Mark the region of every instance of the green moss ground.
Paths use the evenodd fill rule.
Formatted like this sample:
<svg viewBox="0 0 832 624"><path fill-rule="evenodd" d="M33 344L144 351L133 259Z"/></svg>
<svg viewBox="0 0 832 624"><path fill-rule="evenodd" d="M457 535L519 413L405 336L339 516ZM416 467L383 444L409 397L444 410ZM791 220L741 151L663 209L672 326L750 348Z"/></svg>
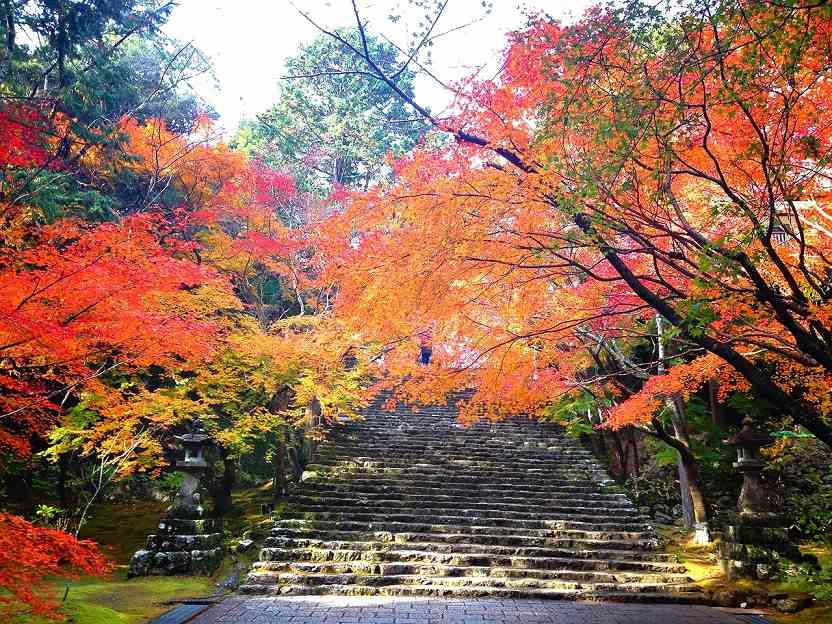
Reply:
<svg viewBox="0 0 832 624"><path fill-rule="evenodd" d="M675 527L662 527L660 532L667 541L667 551L676 554L687 569L688 575L704 589L737 590L752 593L756 591L774 592L779 591L796 593L801 592L812 593L814 587L806 584L805 580L795 579L768 582L744 580L727 581L720 569L714 551L714 545L698 546L691 543L689 533ZM773 609L762 609L768 619L779 624L832 624L832 602L816 602L812 608L788 615L780 613ZM822 568L832 568L832 549L828 545L814 544L801 545L802 552L817 555Z"/></svg>
<svg viewBox="0 0 832 624"><path fill-rule="evenodd" d="M192 598L202 598L218 593L217 583L228 576L234 566L245 569L257 554L256 548L243 555L227 556L223 565L212 577L153 577L126 579L127 565L133 553L144 544L147 535L153 532L167 504L156 501L139 501L127 503L102 504L95 507L81 536L94 539L117 566L117 571L109 578L83 578L77 581L55 581L54 590L59 599L63 597L68 585L69 591L62 610L71 624L137 624L144 623L172 608L176 602ZM244 489L234 494L235 509L225 520L226 535L233 536L228 546L246 531L255 527L265 519L259 514L260 504L271 500L269 487Z"/></svg>
<svg viewBox="0 0 832 624"><path fill-rule="evenodd" d="M171 608L171 602L191 598L208 596L216 590L214 578L200 577L151 577L126 580L125 573L121 572L109 579L85 579L69 583L69 593L63 609L69 623L78 624L137 624L146 622ZM65 584L56 585L59 595L63 595Z"/></svg>

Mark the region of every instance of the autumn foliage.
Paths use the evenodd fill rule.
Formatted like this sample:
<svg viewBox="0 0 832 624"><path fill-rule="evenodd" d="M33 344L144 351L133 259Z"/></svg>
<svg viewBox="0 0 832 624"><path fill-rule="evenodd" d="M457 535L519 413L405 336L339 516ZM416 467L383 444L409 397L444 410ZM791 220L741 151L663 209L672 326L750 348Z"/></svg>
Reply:
<svg viewBox="0 0 832 624"><path fill-rule="evenodd" d="M439 124L458 140L438 149L429 143L395 165L396 183L354 196L345 212L329 225L332 239L350 242L331 254L327 277L341 286L337 304L343 317L359 319L362 335L391 347L385 361L402 374L407 369L415 396L438 398L451 387L476 386L474 403L496 415L522 411L539 414L552 401L589 387L614 402L610 426L648 422L669 392L691 393L710 378L722 378L727 386L752 391L831 444L828 389L832 372L829 294L830 229L826 159L830 151L829 72L830 19L825 10L798 10L766 4L742 3L709 16L704 9L678 21L595 9L571 27L544 18L511 37L499 80L469 83L459 97L459 116ZM639 339L650 339L652 318L658 313L670 323L679 351L665 375L641 388L622 388L614 375L596 370L610 348L627 350ZM437 368L418 370L413 361L413 339L427 323L435 323Z"/></svg>
<svg viewBox="0 0 832 624"><path fill-rule="evenodd" d="M400 93L436 130L425 138L419 125L398 147L418 145L404 156L378 161L376 142L348 160L333 152L333 171L300 172L321 160L284 158L292 167L271 166L267 154L249 155L224 143L209 114L197 112L183 120L141 115L141 106L86 125L61 99L27 98L0 106L0 464L112 461L111 479L162 472L170 455L171 440L194 416L205 420L227 474L245 453L284 458L287 429L318 436L321 427L351 416L382 388L395 389L395 400L434 402L463 389L475 389L461 413L466 421L520 414L544 418L581 410L598 429L638 428L670 443L693 464L689 441L666 433L668 405L686 403L710 383L717 403L736 391L761 401L792 429L799 425L832 446L832 219L829 166L832 155L832 16L828 9L742 1L662 15L631 1L618 9L594 9L569 26L539 15L508 37L498 77L462 81L452 115L438 120L416 105L409 87ZM0 598L12 613L55 614L43 578L109 569L93 544L6 513L0 516ZM429 367L416 362L420 344L434 349Z"/></svg>
<svg viewBox="0 0 832 624"><path fill-rule="evenodd" d="M111 570L113 566L99 552L95 543L89 540L79 540L60 530L38 527L17 516L0 513L0 585L8 594L0 595L0 613L10 617L21 616L53 616L58 606L58 596L53 595L54 587L44 580L57 577L76 578L82 574L100 575Z"/></svg>

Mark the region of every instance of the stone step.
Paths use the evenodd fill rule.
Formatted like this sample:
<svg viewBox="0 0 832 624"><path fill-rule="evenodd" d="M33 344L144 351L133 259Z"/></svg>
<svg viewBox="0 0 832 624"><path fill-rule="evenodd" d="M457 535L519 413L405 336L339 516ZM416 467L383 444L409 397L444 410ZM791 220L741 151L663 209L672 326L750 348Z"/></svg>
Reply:
<svg viewBox="0 0 832 624"><path fill-rule="evenodd" d="M561 556L504 555L493 553L447 553L407 549L393 550L318 549L304 548L262 548L260 555L260 561L361 561L383 563L399 562L438 563L461 566L506 567L536 569L554 569L644 571L666 573L682 573L686 570L684 566L676 563L664 561L646 561L626 559L598 558L591 552L592 558L583 558L576 556Z"/></svg>
<svg viewBox="0 0 832 624"><path fill-rule="evenodd" d="M422 542L406 542L334 540L296 537L268 537L265 543L266 549L288 549L351 550L379 552L398 551L404 548L414 551L423 551L446 554L469 554L473 553L502 555L506 556L567 558L571 557L599 559L623 559L635 561L666 562L676 563L676 556L642 549L625 550L611 549L603 545L597 548L584 549L543 546L509 546L497 544L468 543L432 541Z"/></svg>
<svg viewBox="0 0 832 624"><path fill-rule="evenodd" d="M521 579L470 576L466 577L454 577L406 575L372 576L352 575L341 577L337 575L298 575L287 574L278 576L278 584L327 585L333 584L344 585L367 585L379 587L393 585L423 585L432 586L437 585L454 587L472 587L485 586L505 588L557 589L564 590L583 590L591 592L621 591L626 592L655 592L696 591L696 586L692 584L652 583L595 583L560 581L549 581L525 578Z"/></svg>
<svg viewBox="0 0 832 624"><path fill-rule="evenodd" d="M373 457L340 457L336 459L329 459L319 456L308 466L308 470L367 471L375 471L382 470L386 472L405 471L417 474L461 474L480 477L498 474L506 478L548 477L562 480L583 479L590 475L598 475L606 479L605 473L598 467L591 464L554 467L537 464L532 465L521 462L481 462L476 465L456 465L423 459L419 463L393 457L380 456Z"/></svg>
<svg viewBox="0 0 832 624"><path fill-rule="evenodd" d="M487 526L421 523L404 523L385 521L338 521L295 519L275 520L275 530L290 529L301 530L316 529L328 531L365 532L389 531L397 534L401 533L442 534L462 534L472 536L489 535L518 535L542 538L558 537L599 540L603 539L618 540L656 540L655 533L647 530L631 531L555 528L530 528Z"/></svg>
<svg viewBox="0 0 832 624"><path fill-rule="evenodd" d="M429 520L446 524L467 524L480 523L486 525L493 523L497 526L513 526L535 528L545 528L554 522L581 523L585 525L595 525L601 529L616 527L626 530L634 530L646 521L642 517L615 513L597 514L566 510L541 513L513 511L504 511L497 509L467 509L448 507L430 507L424 506L398 507L394 509L389 507L357 504L351 505L338 505L326 503L304 505L302 509L294 509L281 515L284 518L306 517L310 513L323 520L334 520L344 516L360 519L375 519L383 517L400 522L425 522Z"/></svg>
<svg viewBox="0 0 832 624"><path fill-rule="evenodd" d="M625 522L620 519L601 521L595 517L571 517L542 519L520 519L509 517L492 517L456 515L435 515L431 513L406 513L384 514L354 511L289 511L282 514L283 519L298 519L372 521L382 518L390 522L424 524L429 521L438 524L491 526L521 528L543 529L547 528L556 529L560 528L586 530L641 531L646 530L647 525L642 522Z"/></svg>
<svg viewBox="0 0 832 624"><path fill-rule="evenodd" d="M630 505L620 505L610 506L599 504L591 505L562 501L543 503L513 503L476 500L454 500L423 495L404 497L365 497L360 495L346 496L338 496L332 495L327 497L294 495L287 498L287 502L301 506L305 509L312 509L321 506L331 509L339 509L356 507L365 508L383 508L393 510L418 509L467 510L499 511L517 517L545 517L554 512L573 514L613 515L619 517L641 517L640 513Z"/></svg>
<svg viewBox="0 0 832 624"><path fill-rule="evenodd" d="M418 427L410 426L405 421L391 422L387 428L380 424L370 424L362 422L335 428L323 443L356 444L375 446L389 445L401 448L484 447L496 449L516 448L520 450L548 450L553 449L576 455L591 456L591 451L562 436L552 436L550 431L531 432L520 429L493 430L472 428L460 430L452 420L441 420L426 421Z"/></svg>
<svg viewBox="0 0 832 624"><path fill-rule="evenodd" d="M554 492L602 492L602 484L612 484L612 481L593 481L585 475L580 480L547 478L530 475L524 478L507 476L496 473L485 475L469 475L458 472L428 473L412 473L403 469L372 472L355 470L349 475L344 472L334 472L330 474L323 470L318 473L312 464L306 468L310 472L317 472L317 480L324 480L330 483L341 482L400 484L416 484L436 487L443 485L456 488L474 487L478 485L492 487L502 487L508 491L514 488L542 487ZM588 483L592 485L581 485Z"/></svg>
<svg viewBox="0 0 832 624"><path fill-rule="evenodd" d="M649 592L657 593L690 592L699 589L692 583L613 582L603 583L557 580L544 580L529 578L498 578L491 576L441 576L403 575L315 574L269 573L251 575L246 582L252 584L299 585L315 586L326 585L360 585L378 587L394 585L411 585L461 587L465 588L486 586L501 588L571 590L580 590L594 593L615 591L640 593Z"/></svg>
<svg viewBox="0 0 832 624"><path fill-rule="evenodd" d="M428 597L487 598L567 600L688 604L701 604L705 602L702 592L676 592L672 593L644 592L591 592L580 590L565 590L522 588L503 588L486 586L470 587L463 587L436 585L395 585L380 587L353 585L323 585L319 586L299 585L276 586L272 585L246 585L240 589L245 593L255 593L289 595L378 595L412 597Z"/></svg>
<svg viewBox="0 0 832 624"><path fill-rule="evenodd" d="M368 494L382 496L389 493L407 495L425 495L440 498L456 499L483 498L497 498L507 502L545 500L572 500L590 503L603 502L609 505L616 504L627 506L632 504L623 493L598 492L598 488L577 486L555 490L519 488L506 488L504 484L482 484L463 487L450 487L446 484L438 485L426 485L421 481L415 484L409 481L390 483L355 479L357 480L341 480L329 482L310 480L303 482L297 490L304 492L321 492Z"/></svg>
<svg viewBox="0 0 832 624"><path fill-rule="evenodd" d="M488 452L498 454L512 452L521 456L573 458L577 460L594 460L591 451L576 446L571 442L546 441L541 443L541 436L517 436L497 434L491 437L474 434L457 435L437 432L441 439L410 433L392 435L388 432L375 431L358 433L335 433L317 448L322 449L337 447L347 450L367 448L382 451L430 452L435 451L457 452L459 459L466 459L466 453ZM407 438L407 444L400 443L403 436Z"/></svg>
<svg viewBox="0 0 832 624"><path fill-rule="evenodd" d="M480 446L464 445L457 447L441 447L421 445L410 448L391 445L353 445L339 444L334 441L319 448L317 455L321 457L377 457L381 456L411 461L442 459L458 465L475 465L481 462L503 462L518 461L525 464L532 464L556 466L574 464L594 464L594 458L588 455L577 456L560 452L556 449L544 450L540 449L504 448L489 448Z"/></svg>
<svg viewBox="0 0 832 624"><path fill-rule="evenodd" d="M413 480L401 477L393 479L387 476L368 477L363 475L351 478L345 477L330 477L315 479L309 478L300 485L301 489L328 490L336 490L340 488L347 488L351 491L380 491L391 490L403 492L435 493L452 495L505 493L508 497L526 494L537 496L567 496L599 498L606 497L627 498L622 494L604 491L602 487L591 485L579 485L566 483L554 485L549 481L546 485L538 486L532 484L510 485L494 480L473 483L469 480L458 484L447 480L421 478L417 480Z"/></svg>
<svg viewBox="0 0 832 624"><path fill-rule="evenodd" d="M689 583L690 579L683 573L668 573L580 570L558 569L544 570L504 567L458 566L438 564L424 564L404 562L378 563L357 561L345 562L291 562L259 561L254 563L252 571L261 581L271 577L267 575L282 573L339 575L344 574L365 575L388 575L393 574L421 576L464 577L470 576L521 579L526 578L596 583Z"/></svg>
<svg viewBox="0 0 832 624"><path fill-rule="evenodd" d="M450 456L434 455L427 455L411 458L388 454L381 450L376 454L352 454L337 448L337 452L315 453L315 464L321 466L339 467L346 464L356 464L383 465L389 468L413 468L421 471L430 470L445 470L475 473L486 473L510 468L514 472L524 476L528 472L575 474L591 471L602 471L597 463L581 460L560 462L539 460L535 461L525 461L517 458L513 461L508 458L503 459L493 457L476 461L467 459L459 463L453 461Z"/></svg>
<svg viewBox="0 0 832 624"><path fill-rule="evenodd" d="M538 432L530 432L519 429L492 430L486 429L458 429L452 421L444 420L437 420L432 422L425 422L423 427L412 427L403 422L391 422L389 430L378 424L370 425L359 423L334 429L328 439L334 442L345 442L380 445L405 441L412 445L416 444L426 447L448 445L466 445L499 448L514 447L520 449L555 449L578 455L590 455L588 450L561 436L552 436L550 431Z"/></svg>
<svg viewBox="0 0 832 624"><path fill-rule="evenodd" d="M271 536L276 538L315 539L332 541L387 542L402 544L425 542L435 542L458 545L472 544L502 546L552 548L583 550L596 549L621 550L657 550L657 540L653 539L631 540L570 538L566 537L542 537L516 534L500 535L486 533L478 535L459 533L391 532L387 531L366 532L354 531L328 531L313 529L278 528L272 530ZM275 546L278 544L270 543L267 538L266 546Z"/></svg>
<svg viewBox="0 0 832 624"><path fill-rule="evenodd" d="M429 448L462 450L483 448L498 451L513 449L519 452L545 452L555 450L574 456L593 457L590 450L575 444L572 440L551 437L547 434L529 434L521 435L496 432L492 434L484 431L467 430L426 432L422 430L414 429L402 433L394 426L390 431L379 428L374 431L362 424L351 429L335 429L321 445L383 447L388 448L414 450Z"/></svg>

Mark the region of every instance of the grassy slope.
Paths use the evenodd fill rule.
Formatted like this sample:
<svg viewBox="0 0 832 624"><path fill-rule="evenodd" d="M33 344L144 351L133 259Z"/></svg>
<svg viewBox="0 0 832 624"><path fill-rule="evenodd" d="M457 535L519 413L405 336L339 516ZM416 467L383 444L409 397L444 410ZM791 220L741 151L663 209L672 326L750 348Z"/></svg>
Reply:
<svg viewBox="0 0 832 624"><path fill-rule="evenodd" d="M234 562L228 557L219 571L212 577L154 577L126 579L127 565L133 553L144 544L147 535L153 533L166 504L154 501L139 501L126 504L103 504L96 507L83 533L83 537L93 538L119 567L112 577L104 579L85 578L72 582L57 582L54 590L61 597L69 585L69 591L63 610L71 624L140 624L172 608L171 602L191 598L208 596L217 592L216 583L228 575ZM253 488L235 493L234 497L238 512L226 520L226 528L230 534L236 536L264 519L259 514L260 503L270 500L268 488ZM236 558L239 565L247 566L247 557L256 555L256 551Z"/></svg>
<svg viewBox="0 0 832 624"><path fill-rule="evenodd" d="M705 589L724 590L738 590L752 593L756 591L811 592L813 588L802 584L796 580L769 582L743 580L727 581L719 567L714 554L713 546L695 546L688 541L690 535L682 530L669 527L660 531L668 541L667 551L678 555L679 559L687 568L689 576ZM780 624L829 624L832 620L832 603L817 603L814 607L789 615L780 613L773 609L766 610L766 617L771 620ZM832 550L828 547L814 545L800 548L805 552L815 554L824 568L832 566Z"/></svg>
<svg viewBox="0 0 832 624"><path fill-rule="evenodd" d="M216 591L215 580L203 577L152 577L127 580L123 572L110 579L84 579L70 583L70 591L63 610L67 616L67 621L76 624L136 624L143 623L171 608L168 602L191 597L203 597ZM62 595L63 583L58 588Z"/></svg>

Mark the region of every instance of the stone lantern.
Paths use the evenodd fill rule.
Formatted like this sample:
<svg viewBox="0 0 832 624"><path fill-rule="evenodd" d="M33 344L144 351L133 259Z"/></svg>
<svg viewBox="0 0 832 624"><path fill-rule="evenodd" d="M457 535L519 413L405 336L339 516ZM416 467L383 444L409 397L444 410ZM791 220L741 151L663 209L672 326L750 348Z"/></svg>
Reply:
<svg viewBox="0 0 832 624"><path fill-rule="evenodd" d="M175 467L184 474L182 484L172 504L158 524L159 533L148 536L145 548L136 552L130 562L129 576L176 574L210 574L220 565L223 556L222 534L216 530L214 520L205 518L198 491L200 478L208 466L204 456L205 449L210 443L210 436L205 431L201 421L196 419L191 432L174 438L181 443L184 450L184 458L176 462Z"/></svg>
<svg viewBox="0 0 832 624"><path fill-rule="evenodd" d="M733 463L733 467L743 475L743 482L737 508L739 515L740 522L747 524L768 524L777 520L779 516L772 501L772 495L763 480L762 473L767 463L760 457L760 449L769 446L776 441L772 436L753 427L753 420L747 416L742 422L743 426L740 432L726 440L727 444L735 446L737 451L737 461Z"/></svg>
<svg viewBox="0 0 832 624"><path fill-rule="evenodd" d="M773 444L775 440L772 436L755 428L749 416L742 421L742 429L724 442L737 448L737 460L732 466L743 475L743 482L737 506L737 523L727 526L724 540L719 544L718 554L721 567L729 578L740 577L767 579L778 574L781 558L800 562L803 558L798 548L788 540L788 531L784 526L772 493L766 485L762 473L767 463L760 457L760 449Z"/></svg>
<svg viewBox="0 0 832 624"><path fill-rule="evenodd" d="M183 473L183 481L173 506L169 511L185 517L200 516L202 511L199 495L197 491L201 477L208 465L204 457L205 448L211 437L205 431L202 423L198 418L194 423L193 432L175 437L181 444L184 449L184 458L176 462L176 468Z"/></svg>

